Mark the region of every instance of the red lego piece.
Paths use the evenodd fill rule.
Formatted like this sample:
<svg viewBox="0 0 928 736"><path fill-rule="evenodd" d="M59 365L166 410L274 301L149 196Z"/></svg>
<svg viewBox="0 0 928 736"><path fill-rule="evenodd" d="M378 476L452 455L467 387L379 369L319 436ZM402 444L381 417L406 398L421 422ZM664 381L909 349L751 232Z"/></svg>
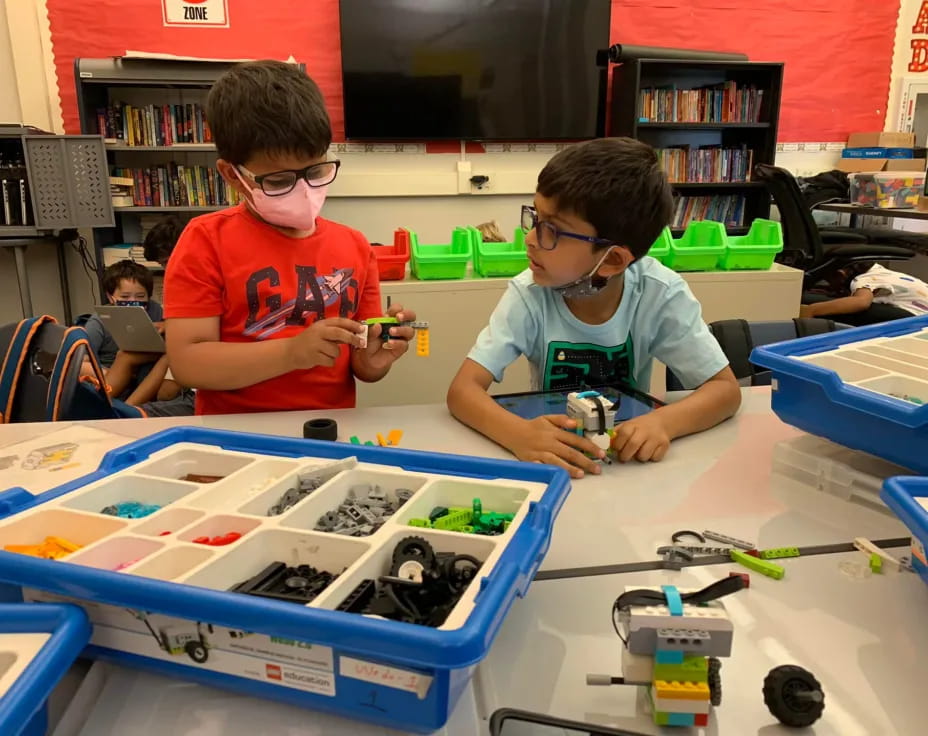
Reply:
<svg viewBox="0 0 928 736"><path fill-rule="evenodd" d="M207 536L202 536L192 539L193 543L203 544L211 546L222 546L230 544L241 538L241 533L235 532L230 532L224 535L218 535L211 538Z"/></svg>
<svg viewBox="0 0 928 736"><path fill-rule="evenodd" d="M742 578L744 582L744 587L749 589L750 585L750 578L749 574L745 573L735 572L730 572L728 576L731 577L738 576Z"/></svg>
<svg viewBox="0 0 928 736"><path fill-rule="evenodd" d="M163 531L158 535L160 536L164 536L169 535L172 533L169 531Z"/></svg>
<svg viewBox="0 0 928 736"><path fill-rule="evenodd" d="M747 550L746 549L745 554L755 557L760 558L760 554L758 550L757 549L753 549L751 550Z"/></svg>
<svg viewBox="0 0 928 736"><path fill-rule="evenodd" d="M699 727L708 727L708 714L694 714L694 726Z"/></svg>

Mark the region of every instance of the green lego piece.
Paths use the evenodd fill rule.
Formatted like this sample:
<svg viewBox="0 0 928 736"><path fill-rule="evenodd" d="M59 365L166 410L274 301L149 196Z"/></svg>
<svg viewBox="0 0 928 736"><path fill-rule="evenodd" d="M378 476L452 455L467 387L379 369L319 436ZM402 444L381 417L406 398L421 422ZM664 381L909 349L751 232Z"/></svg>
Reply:
<svg viewBox="0 0 928 736"><path fill-rule="evenodd" d="M777 548L762 550L759 552L761 559L775 559L800 556L800 552L798 547L785 547L783 548Z"/></svg>
<svg viewBox="0 0 928 736"><path fill-rule="evenodd" d="M882 558L876 553L870 554L869 562L870 568L872 572L878 574L882 573Z"/></svg>
<svg viewBox="0 0 928 736"><path fill-rule="evenodd" d="M379 317L377 318L369 318L364 320L364 324L372 325L377 324L399 324L399 320L395 317Z"/></svg>
<svg viewBox="0 0 928 736"><path fill-rule="evenodd" d="M356 445L361 445L361 442L357 436L351 436L350 439L350 443Z"/></svg>
<svg viewBox="0 0 928 736"><path fill-rule="evenodd" d="M708 659L703 656L686 656L682 664L661 664L655 663L653 667L653 677L655 681L661 680L669 682L708 682Z"/></svg>
<svg viewBox="0 0 928 736"><path fill-rule="evenodd" d="M432 523L427 519L418 518L414 518L409 520L408 525L416 527L425 528L432 528Z"/></svg>
<svg viewBox="0 0 928 736"><path fill-rule="evenodd" d="M785 573L785 569L781 566L772 562L751 556L742 551L733 549L730 552L731 559L749 569L777 580L782 579Z"/></svg>
<svg viewBox="0 0 928 736"><path fill-rule="evenodd" d="M480 498L474 498L472 503L472 507L473 519L476 522L482 515L482 503Z"/></svg>
<svg viewBox="0 0 928 736"><path fill-rule="evenodd" d="M654 722L656 725L665 726L669 724L669 714L665 712L653 711Z"/></svg>
<svg viewBox="0 0 928 736"><path fill-rule="evenodd" d="M434 520L432 528L450 531L460 531L461 527L468 525L471 520L471 513L469 509L461 509L451 508L447 514Z"/></svg>
<svg viewBox="0 0 928 736"><path fill-rule="evenodd" d="M476 533L474 527L470 525L466 525L461 527L458 531L462 532L463 533L472 534Z"/></svg>

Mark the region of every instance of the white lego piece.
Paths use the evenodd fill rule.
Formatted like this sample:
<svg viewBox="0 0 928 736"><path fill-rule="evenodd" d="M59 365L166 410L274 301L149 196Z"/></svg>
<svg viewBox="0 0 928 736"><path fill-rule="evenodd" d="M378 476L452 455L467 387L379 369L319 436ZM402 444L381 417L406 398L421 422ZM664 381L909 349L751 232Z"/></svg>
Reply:
<svg viewBox="0 0 928 736"><path fill-rule="evenodd" d="M692 699L660 698L656 697L652 687L652 699L655 710L659 712L674 713L708 714L711 709L711 703L709 699L701 700Z"/></svg>
<svg viewBox="0 0 928 736"><path fill-rule="evenodd" d="M368 345L368 338L370 326L366 324L362 324L360 329L358 333L360 342L359 347L361 349L366 349Z"/></svg>
<svg viewBox="0 0 928 736"><path fill-rule="evenodd" d="M626 684L635 684L650 685L653 679L653 672L654 660L653 656L633 654L627 650L629 648L622 646L622 675Z"/></svg>
<svg viewBox="0 0 928 736"><path fill-rule="evenodd" d="M714 600L703 606L683 602L683 616L672 616L667 606L663 604L630 606L627 616L621 616L620 620L627 632L643 629L694 629L704 631L733 631L733 626L721 600ZM626 587L625 591L646 589L660 591L660 587L635 586ZM679 589L680 593L695 592L690 589Z"/></svg>
<svg viewBox="0 0 928 736"><path fill-rule="evenodd" d="M605 432L612 429L615 424L615 411L611 409L613 401L597 392L585 391L569 393L566 410L567 416L577 420L585 435L589 436L594 433L598 436L608 437ZM602 408L604 422L600 423L600 407ZM582 396L585 394L592 394L589 396Z"/></svg>

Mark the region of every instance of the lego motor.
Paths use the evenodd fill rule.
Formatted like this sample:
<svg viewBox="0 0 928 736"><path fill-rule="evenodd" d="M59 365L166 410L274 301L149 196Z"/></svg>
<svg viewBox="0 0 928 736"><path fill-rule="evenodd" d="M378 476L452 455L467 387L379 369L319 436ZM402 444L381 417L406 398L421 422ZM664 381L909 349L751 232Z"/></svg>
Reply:
<svg viewBox="0 0 928 736"><path fill-rule="evenodd" d="M597 391L593 390L570 392L567 398L566 414L577 422L576 432L592 442L598 447L606 452L606 461L610 463L609 454L618 402L614 403Z"/></svg>

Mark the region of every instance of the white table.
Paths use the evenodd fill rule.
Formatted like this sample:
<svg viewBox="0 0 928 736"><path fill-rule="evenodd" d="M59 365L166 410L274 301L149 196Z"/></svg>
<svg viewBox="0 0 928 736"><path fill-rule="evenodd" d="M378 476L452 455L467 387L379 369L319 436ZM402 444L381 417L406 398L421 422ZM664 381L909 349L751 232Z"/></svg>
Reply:
<svg viewBox="0 0 928 736"><path fill-rule="evenodd" d="M657 547L670 543L670 534L679 529L710 529L767 547L800 546L847 542L857 535L875 539L906 536L904 526L890 513L843 501L771 472L771 458L775 444L800 433L779 421L770 409L769 388L745 389L743 406L737 417L710 431L676 441L665 460L655 464L614 465L604 468L603 474L577 481L558 518L551 547L543 565L544 570L654 560ZM302 424L307 418L326 415L336 419L342 441L355 434L363 440L373 440L376 433L398 428L405 432L400 445L405 448L512 459L507 452L453 420L442 404L332 411L91 422L87 424L136 439L160 429L186 424L287 436L302 436ZM0 425L0 446L48 431L48 424Z"/></svg>
<svg viewBox="0 0 928 736"><path fill-rule="evenodd" d="M928 603L928 587L913 573L874 575L864 579L851 578L839 569L841 560L866 561L861 553L814 556L782 560L787 573L780 582L752 573L750 587L723 599L735 627L732 656L722 660L722 703L711 718L708 733L729 736L772 736L797 732L781 727L766 709L760 690L767 671L780 664L797 664L813 672L825 690L825 715L809 732L819 736L917 736L925 733L925 716L920 704L928 674L928 631L923 622ZM474 682L483 717L504 706L648 733L690 733L686 730L656 729L638 701L638 688L629 686L591 687L585 684L586 673L620 675L621 645L610 623L611 605L624 586L674 585L700 588L740 567L731 564L690 568L680 572L658 571L534 583L526 598L515 603L488 658L480 665Z"/></svg>

